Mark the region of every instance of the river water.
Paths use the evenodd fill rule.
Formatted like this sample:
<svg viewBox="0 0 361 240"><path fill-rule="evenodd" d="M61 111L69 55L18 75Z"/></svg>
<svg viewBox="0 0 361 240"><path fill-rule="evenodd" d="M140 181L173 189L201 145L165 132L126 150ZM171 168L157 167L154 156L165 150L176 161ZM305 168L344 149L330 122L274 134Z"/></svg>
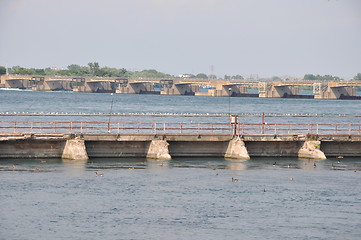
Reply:
<svg viewBox="0 0 361 240"><path fill-rule="evenodd" d="M361 157L339 159L333 158L323 161L304 161L291 158L255 158L249 161L239 162L215 158L177 158L169 162L155 162L142 159L91 159L87 162L65 161L58 159L0 159L0 239L225 239L361 239ZM361 101L339 100L231 98L221 98L178 96L88 94L65 92L0 91L0 113L26 112L35 113L134 113L139 115L122 116L112 115L112 121L179 121L228 122L228 117L189 117L171 116L176 113L228 114L231 107L231 113L241 114L244 122L261 122L260 116L248 117L247 114L289 114L291 117L267 117L268 122L295 122L360 123L360 118L342 115L361 115ZM107 121L109 117L86 117L64 116L15 117L5 115L0 116L1 121L14 120L85 120ZM295 114L330 114L343 116L304 117L294 117ZM137 116L144 113L168 113L168 117ZM231 182L232 177L237 178L238 182ZM96 177L96 172L104 175Z"/></svg>

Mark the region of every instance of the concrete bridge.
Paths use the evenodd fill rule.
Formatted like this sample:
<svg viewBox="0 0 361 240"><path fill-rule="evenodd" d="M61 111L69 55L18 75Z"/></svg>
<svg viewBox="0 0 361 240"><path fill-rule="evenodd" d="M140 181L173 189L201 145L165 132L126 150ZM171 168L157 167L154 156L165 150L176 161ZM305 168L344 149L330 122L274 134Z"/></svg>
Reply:
<svg viewBox="0 0 361 240"><path fill-rule="evenodd" d="M361 157L361 124L270 124L266 128L265 124L241 124L236 122L224 123L131 123L109 122L26 122L0 121L0 158L59 158L79 160L87 160L88 158L103 157L122 158L127 157L144 157L157 160L170 160L174 157L222 157L232 160L248 160L254 157L297 157L303 159L323 160L329 157Z"/></svg>
<svg viewBox="0 0 361 240"><path fill-rule="evenodd" d="M8 88L31 89L35 91L65 91L88 92L98 92L102 93L107 92L123 94L151 94L174 95L216 96L217 97L249 97L272 98L304 98L327 99L361 99L361 97L357 97L355 87L361 87L361 82L320 82L306 81L302 82L298 81L272 81L222 80L186 79L175 78L173 79L137 79L115 78L77 77L30 76L2 75L0 85L2 87ZM313 95L299 95L299 89L302 85L313 89ZM206 92L200 91L201 86L213 87ZM258 90L258 94L250 94L247 90L251 88Z"/></svg>

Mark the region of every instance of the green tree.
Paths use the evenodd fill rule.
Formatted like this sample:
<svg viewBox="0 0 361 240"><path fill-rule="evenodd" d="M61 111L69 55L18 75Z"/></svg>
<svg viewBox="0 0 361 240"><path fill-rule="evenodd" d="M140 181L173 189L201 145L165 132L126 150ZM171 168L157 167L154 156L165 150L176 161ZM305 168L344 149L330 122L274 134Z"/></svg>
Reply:
<svg viewBox="0 0 361 240"><path fill-rule="evenodd" d="M98 76L100 72L99 69L100 71L99 63L97 62L93 62L95 63L90 62L89 64L88 62L88 65L90 69L91 74L94 76Z"/></svg>
<svg viewBox="0 0 361 240"><path fill-rule="evenodd" d="M75 71L80 72L80 71L82 67L80 65L76 64L72 64L68 66L67 65L67 69L70 71Z"/></svg>
<svg viewBox="0 0 361 240"><path fill-rule="evenodd" d="M361 80L361 73L358 73L355 77L354 75L354 80Z"/></svg>
<svg viewBox="0 0 361 240"><path fill-rule="evenodd" d="M140 72L134 72L132 75L132 77L147 78L163 78L172 77L171 75L162 73L157 71L153 69L149 69L151 70L144 70Z"/></svg>
<svg viewBox="0 0 361 240"><path fill-rule="evenodd" d="M0 66L0 75L2 75L6 74L6 68L4 66Z"/></svg>
<svg viewBox="0 0 361 240"><path fill-rule="evenodd" d="M243 80L244 79L243 76L242 76L238 74L239 75L235 75L230 78L235 79Z"/></svg>
<svg viewBox="0 0 361 240"><path fill-rule="evenodd" d="M277 76L273 76L272 79L272 81L281 81L282 79L281 78Z"/></svg>
<svg viewBox="0 0 361 240"><path fill-rule="evenodd" d="M317 77L315 75L311 74L305 74L304 76L304 80L317 80Z"/></svg>
<svg viewBox="0 0 361 240"><path fill-rule="evenodd" d="M13 66L13 70L12 74L25 75L32 75L34 74L32 70L30 69L25 68L16 66L15 69Z"/></svg>
<svg viewBox="0 0 361 240"><path fill-rule="evenodd" d="M57 72L49 67L48 67L44 69L45 74L48 75L55 75L56 73Z"/></svg>
<svg viewBox="0 0 361 240"><path fill-rule="evenodd" d="M323 75L323 76L318 74L316 75L311 74L307 74L304 76L304 80L320 80L333 81L337 81L341 80L341 78L337 76L327 75Z"/></svg>
<svg viewBox="0 0 361 240"><path fill-rule="evenodd" d="M44 69L32 69L34 68L30 69L33 73L35 75L46 75Z"/></svg>

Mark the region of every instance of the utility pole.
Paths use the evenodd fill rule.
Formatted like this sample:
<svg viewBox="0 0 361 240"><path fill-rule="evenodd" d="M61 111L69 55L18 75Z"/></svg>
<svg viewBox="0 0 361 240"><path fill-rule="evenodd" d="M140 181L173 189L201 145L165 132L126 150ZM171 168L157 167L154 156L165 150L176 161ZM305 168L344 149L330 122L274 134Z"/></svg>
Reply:
<svg viewBox="0 0 361 240"><path fill-rule="evenodd" d="M231 116L231 103L230 105L231 94L232 88L230 88L228 89L229 93L229 99L228 97L229 101L228 103L229 107L229 116Z"/></svg>
<svg viewBox="0 0 361 240"><path fill-rule="evenodd" d="M112 110L114 99L114 93L111 93L112 98L111 103L109 115L108 124L108 133L110 133L110 122L111 118Z"/></svg>

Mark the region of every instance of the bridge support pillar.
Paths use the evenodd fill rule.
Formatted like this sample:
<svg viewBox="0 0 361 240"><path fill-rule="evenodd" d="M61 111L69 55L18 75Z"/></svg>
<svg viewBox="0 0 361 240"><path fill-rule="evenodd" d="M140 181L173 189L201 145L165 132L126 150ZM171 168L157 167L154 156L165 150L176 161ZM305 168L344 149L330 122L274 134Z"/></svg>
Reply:
<svg viewBox="0 0 361 240"><path fill-rule="evenodd" d="M165 140L155 139L151 141L146 157L150 160L171 160L171 156L168 149L169 143Z"/></svg>
<svg viewBox="0 0 361 240"><path fill-rule="evenodd" d="M298 153L298 158L305 159L324 160L326 160L327 159L324 153L320 150L320 146L321 142L319 141L307 140L309 141L305 141Z"/></svg>
<svg viewBox="0 0 361 240"><path fill-rule="evenodd" d="M77 87L72 90L78 92L99 93L111 93L115 92L115 90L111 81L88 81L83 83L85 84L83 85L77 86Z"/></svg>
<svg viewBox="0 0 361 240"><path fill-rule="evenodd" d="M283 85L282 83L278 82L271 83L265 82L260 82L258 87L259 89L259 97L262 98L285 98L289 96L299 95L299 89L296 87L292 85Z"/></svg>
<svg viewBox="0 0 361 240"><path fill-rule="evenodd" d="M83 139L76 138L74 139L67 140L66 144L65 145L62 156L62 159L79 160L88 160L89 158L87 152L86 153L85 143Z"/></svg>
<svg viewBox="0 0 361 240"><path fill-rule="evenodd" d="M232 139L229 143L224 157L228 160L250 160L250 157L243 141L244 140L238 139Z"/></svg>
<svg viewBox="0 0 361 240"><path fill-rule="evenodd" d="M162 90L161 93L163 95L195 95L196 92L198 92L199 88L197 85L194 85L186 83L180 83L178 84L174 84L170 87L164 88L163 92Z"/></svg>
<svg viewBox="0 0 361 240"><path fill-rule="evenodd" d="M151 84L147 83L128 83L128 84L124 86L120 86L116 89L116 93L123 94L138 94L142 93L153 92L154 90L153 86Z"/></svg>
<svg viewBox="0 0 361 240"><path fill-rule="evenodd" d="M327 99L338 99L346 97L346 98L351 96L352 97L356 96L356 92L354 88L348 87L329 87L327 90Z"/></svg>
<svg viewBox="0 0 361 240"><path fill-rule="evenodd" d="M314 93L315 99L352 99L357 98L356 95L356 89L353 87L345 85L346 86L341 86L334 82L330 82L327 84L315 83L314 86Z"/></svg>

